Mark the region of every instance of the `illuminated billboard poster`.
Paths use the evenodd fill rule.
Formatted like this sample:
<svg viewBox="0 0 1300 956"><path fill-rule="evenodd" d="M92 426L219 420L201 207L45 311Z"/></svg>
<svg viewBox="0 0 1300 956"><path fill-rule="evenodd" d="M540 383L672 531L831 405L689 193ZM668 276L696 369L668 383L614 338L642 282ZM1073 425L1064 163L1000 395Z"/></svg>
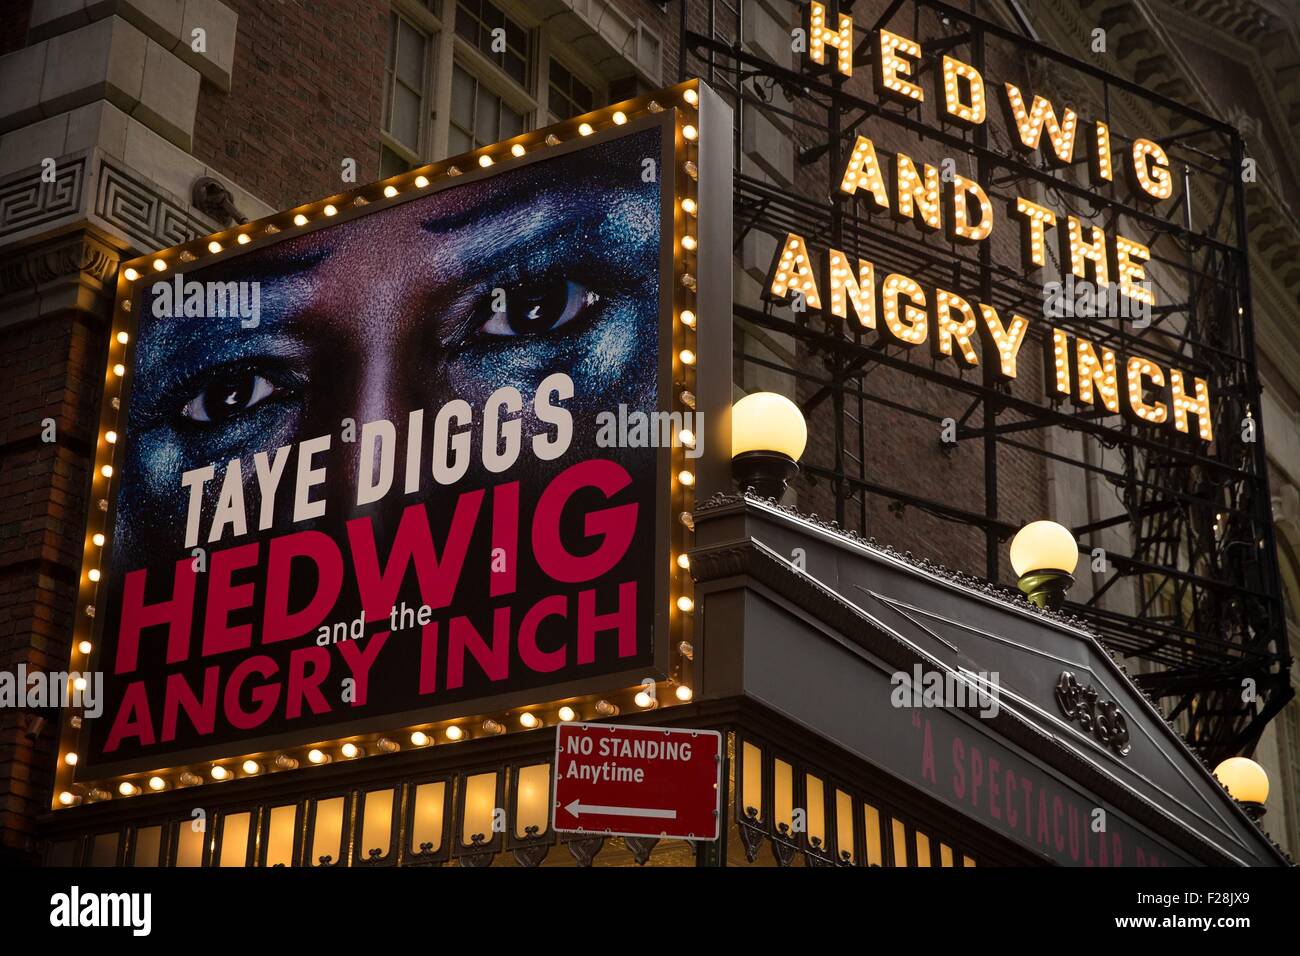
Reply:
<svg viewBox="0 0 1300 956"><path fill-rule="evenodd" d="M642 100L588 122L545 130L259 223L143 260L124 273L115 338L126 362L110 360L107 443L97 477L106 534L88 572L94 584L92 669L103 674L102 711L74 721L80 780L260 755L286 747L477 716L484 727L499 727L525 707L664 678L671 672L670 632L682 585L670 574L680 532L672 500L691 459L679 433L658 433L688 377L676 343L693 281L680 252L690 145L698 135L690 111ZM659 95L682 107L680 90Z"/></svg>

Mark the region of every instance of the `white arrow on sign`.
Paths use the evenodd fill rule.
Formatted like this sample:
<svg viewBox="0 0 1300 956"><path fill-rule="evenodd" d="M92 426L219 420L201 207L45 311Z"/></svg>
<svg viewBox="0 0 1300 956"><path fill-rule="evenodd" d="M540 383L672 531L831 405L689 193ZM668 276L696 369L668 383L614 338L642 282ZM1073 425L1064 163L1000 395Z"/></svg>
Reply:
<svg viewBox="0 0 1300 956"><path fill-rule="evenodd" d="M565 807L566 811L571 815L576 817L584 813L598 815L624 816L652 818L676 819L677 811L670 809L650 809L604 806L585 804L576 799Z"/></svg>

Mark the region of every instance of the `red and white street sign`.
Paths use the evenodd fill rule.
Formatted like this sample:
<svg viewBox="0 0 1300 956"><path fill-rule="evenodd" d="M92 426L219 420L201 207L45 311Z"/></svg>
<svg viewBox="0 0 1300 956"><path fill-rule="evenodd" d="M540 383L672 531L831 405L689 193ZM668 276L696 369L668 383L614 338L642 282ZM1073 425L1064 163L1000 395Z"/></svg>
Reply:
<svg viewBox="0 0 1300 956"><path fill-rule="evenodd" d="M722 764L719 731L598 724L564 723L557 726L553 826L558 831L656 838L680 838L711 841L719 838L719 804Z"/></svg>

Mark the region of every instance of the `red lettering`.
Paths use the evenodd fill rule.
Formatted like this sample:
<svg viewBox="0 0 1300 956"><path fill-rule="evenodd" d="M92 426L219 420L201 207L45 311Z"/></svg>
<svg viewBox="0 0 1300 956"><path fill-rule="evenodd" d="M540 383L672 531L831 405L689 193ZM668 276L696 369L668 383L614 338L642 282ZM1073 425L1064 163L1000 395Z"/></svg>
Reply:
<svg viewBox="0 0 1300 956"><path fill-rule="evenodd" d="M493 642L491 646L487 644L467 617L461 616L452 619L450 623L447 668L447 689L455 689L463 686L465 652L468 650L490 681L499 681L508 677L510 630L510 608L496 608L493 613Z"/></svg>
<svg viewBox="0 0 1300 956"><path fill-rule="evenodd" d="M570 583L591 581L610 571L626 553L635 531L639 505L632 503L587 513L584 519L584 533L587 538L600 537L600 544L590 555L573 555L561 541L560 531L564 508L578 490L588 487L596 488L608 499L631 484L631 477L621 465L604 459L591 459L571 466L559 474L545 489L536 505L532 535L534 554L543 571L556 581Z"/></svg>
<svg viewBox="0 0 1300 956"><path fill-rule="evenodd" d="M270 543L267 576L267 590L262 639L265 644L296 638L308 633L320 625L335 604L341 588L344 573L342 557L335 542L323 532L308 530L275 539ZM318 578L317 586L306 606L291 613L288 607L293 564L296 559L307 559L315 565Z"/></svg>
<svg viewBox="0 0 1300 956"><path fill-rule="evenodd" d="M551 616L563 618L567 617L567 601L563 596L553 595L544 598L528 609L520 625L519 640L519 650L521 659L525 666L536 672L547 673L560 669L566 663L566 651L564 645L552 651L543 651L537 644L537 631L542 621Z"/></svg>
<svg viewBox="0 0 1300 956"><path fill-rule="evenodd" d="M233 571L255 566L258 559L259 544L251 543L213 553L211 558L201 654L206 656L250 648L252 639L252 628L250 624L229 626L230 611L252 607L256 588L251 582L236 586L232 584Z"/></svg>
<svg viewBox="0 0 1300 956"><path fill-rule="evenodd" d="M180 673L168 674L164 693L163 740L169 742L176 738L178 711L183 708L192 727L200 734L206 736L214 732L217 713L219 664L205 668L202 698L196 697L189 684Z"/></svg>
<svg viewBox="0 0 1300 956"><path fill-rule="evenodd" d="M184 558L175 563L172 598L146 606L144 599L147 570L132 571L125 576L122 613L115 664L115 673L120 674L136 670L138 664L138 649L141 630L146 627L167 625L167 663L177 663L188 658L196 582L196 575L190 558Z"/></svg>
<svg viewBox="0 0 1300 956"><path fill-rule="evenodd" d="M637 648L637 624L636 609L637 586L635 580L620 584L617 610L604 614L597 614L595 609L596 599L596 590L585 590L578 594L577 664L589 664L595 661L595 638L598 633L617 630L618 657L635 656Z"/></svg>
<svg viewBox="0 0 1300 956"><path fill-rule="evenodd" d="M224 704L226 719L236 728L246 730L260 726L270 715L280 697L280 684L265 684L252 690L251 696L255 707L249 711L243 710L240 698L245 681L254 672L267 679L276 674L277 666L269 656L257 655L241 661L233 670L225 689Z"/></svg>
<svg viewBox="0 0 1300 956"><path fill-rule="evenodd" d="M390 631L374 632L366 641L364 649L357 645L361 642L349 640L336 645L343 660L351 670L355 691L353 706L359 707L365 705L367 699L368 681L369 674L376 658L389 637Z"/></svg>
<svg viewBox="0 0 1300 956"><path fill-rule="evenodd" d="M104 748L107 753L114 752L123 740L131 738L137 739L142 746L148 746L156 742L144 682L134 681L127 686L120 705L114 718L114 722Z"/></svg>

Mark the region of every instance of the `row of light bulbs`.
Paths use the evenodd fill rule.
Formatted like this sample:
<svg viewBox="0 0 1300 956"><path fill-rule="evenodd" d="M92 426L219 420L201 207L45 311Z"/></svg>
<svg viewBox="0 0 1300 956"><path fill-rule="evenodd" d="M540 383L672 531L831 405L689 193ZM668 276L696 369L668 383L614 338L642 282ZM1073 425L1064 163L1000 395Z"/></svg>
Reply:
<svg viewBox="0 0 1300 956"><path fill-rule="evenodd" d="M272 768L276 770L294 770L300 766L299 758L282 752L269 763L250 757L238 763L238 771L246 778L260 775ZM173 788L173 783L164 775L154 774L141 784L131 780L120 781L117 789L120 796L129 797L148 792L163 792ZM207 775L215 783L233 779L238 775L229 762L212 763ZM406 735L409 746L416 749L427 748L436 742L434 733L416 729ZM305 753L307 765L322 766L333 762L334 754L328 749L313 747ZM338 756L346 761L367 756L364 744L348 741L338 746ZM545 727L545 720L532 711L524 711L518 715L519 726L526 731ZM643 688L632 697L636 706L643 709L652 709L658 706L658 697L647 688ZM489 717L480 724L481 736L498 736L507 733L507 726L502 722ZM461 723L451 723L441 733L449 743L467 739L469 735ZM594 704L595 717L613 717L621 712L617 705L603 699ZM380 753L394 753L401 750L401 744L389 737L379 737L373 746ZM561 723L578 720L579 714L571 705L563 705L556 710L556 720ZM194 786L204 782L203 777L191 771L184 771L175 779L179 786ZM677 700L684 703L693 699L693 691L688 685L678 683L673 692ZM64 807L81 803L82 797L71 789L60 793L59 801ZM93 787L88 794L93 801L108 798L109 793ZM63 761L69 766L77 765L77 754L69 751Z"/></svg>

